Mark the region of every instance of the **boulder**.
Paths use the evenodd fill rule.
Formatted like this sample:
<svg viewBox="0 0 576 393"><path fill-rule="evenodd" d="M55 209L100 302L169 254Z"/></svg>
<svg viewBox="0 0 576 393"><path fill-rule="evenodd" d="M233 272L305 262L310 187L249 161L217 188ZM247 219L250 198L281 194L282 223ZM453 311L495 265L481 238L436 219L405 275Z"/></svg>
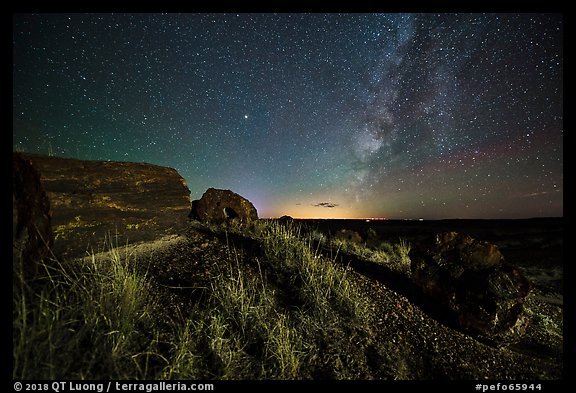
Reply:
<svg viewBox="0 0 576 393"><path fill-rule="evenodd" d="M13 153L13 272L13 283L19 286L30 283L38 274L39 264L50 256L50 250L53 244L53 234L51 226L50 203L41 183L39 174L32 165L31 161L26 159L19 153Z"/></svg>
<svg viewBox="0 0 576 393"><path fill-rule="evenodd" d="M54 234L54 251L58 256L67 257L83 256L88 252L103 250L111 246L104 243L106 237L113 246L142 241L155 240L163 236L180 233L186 227L191 206L190 192L184 180L175 169L144 163L83 160L35 155L25 155L39 175L43 187L49 200L52 214L51 223Z"/></svg>
<svg viewBox="0 0 576 393"><path fill-rule="evenodd" d="M531 286L519 269L507 263L496 245L454 232L445 232L437 235L432 243L420 248L416 248L410 252L412 279L425 295L430 297L448 312L449 318L463 330L474 335L482 336L496 343L512 342L522 335L527 326L527 319L523 312L523 304Z"/></svg>
<svg viewBox="0 0 576 393"><path fill-rule="evenodd" d="M210 223L226 223L233 220L237 220L243 223L247 223L251 221L258 220L257 210L250 201L239 195L229 190L225 190L209 188L198 201L192 201L193 208L191 217L200 221Z"/></svg>

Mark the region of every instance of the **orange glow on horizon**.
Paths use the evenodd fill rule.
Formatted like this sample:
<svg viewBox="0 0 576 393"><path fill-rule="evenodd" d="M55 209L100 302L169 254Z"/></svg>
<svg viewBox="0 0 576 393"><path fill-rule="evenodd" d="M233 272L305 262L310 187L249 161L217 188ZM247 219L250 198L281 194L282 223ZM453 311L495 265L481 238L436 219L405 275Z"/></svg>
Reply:
<svg viewBox="0 0 576 393"><path fill-rule="evenodd" d="M276 211L264 212L260 217L274 218L278 218L285 215L289 216L295 219L367 219L375 214L357 209L352 210L337 206L332 208L315 206L309 206L299 205L292 208L285 208L280 212Z"/></svg>

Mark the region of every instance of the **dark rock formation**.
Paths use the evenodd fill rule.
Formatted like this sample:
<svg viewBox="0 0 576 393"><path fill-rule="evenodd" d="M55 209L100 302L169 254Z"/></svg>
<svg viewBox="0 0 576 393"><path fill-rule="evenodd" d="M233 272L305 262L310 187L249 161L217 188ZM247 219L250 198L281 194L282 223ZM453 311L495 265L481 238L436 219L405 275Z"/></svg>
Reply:
<svg viewBox="0 0 576 393"><path fill-rule="evenodd" d="M363 239L361 235L357 232L352 230L346 229L340 229L334 236L334 238L340 240L347 241L360 244L363 243Z"/></svg>
<svg viewBox="0 0 576 393"><path fill-rule="evenodd" d="M39 263L46 259L50 254L50 249L53 243L53 237L50 214L50 203L40 181L40 177L30 161L24 158L19 153L13 153L13 160L13 280L14 284L20 286L33 280L38 272Z"/></svg>
<svg viewBox="0 0 576 393"><path fill-rule="evenodd" d="M197 213L197 209L199 201L200 200L194 200L190 203L192 207L188 217L191 219L196 220L198 220Z"/></svg>
<svg viewBox="0 0 576 393"><path fill-rule="evenodd" d="M524 333L528 319L522 313L524 300L530 288L529 283L520 270L506 263L503 256L495 245L475 239L469 236L453 232L448 232L437 235L433 244L410 251L412 280L424 293L437 301L448 310L451 317L464 331L480 335L495 342L513 341Z"/></svg>
<svg viewBox="0 0 576 393"><path fill-rule="evenodd" d="M193 202L193 207L191 217L203 222L220 223L224 223L236 219L243 223L247 223L258 219L257 211L250 201L235 193L229 190L224 190L209 188L203 195L200 200Z"/></svg>
<svg viewBox="0 0 576 393"><path fill-rule="evenodd" d="M292 222L294 221L293 217L292 217L288 215L284 215L277 219L280 222Z"/></svg>
<svg viewBox="0 0 576 393"><path fill-rule="evenodd" d="M162 236L177 233L187 225L187 217L191 207L189 191L184 180L175 169L143 163L100 161L92 161L32 155L25 156L39 173L41 182L49 199L52 213L52 228L55 236L54 251L59 256L81 256L88 252L105 249L104 240L108 235L113 245L124 245L127 241L131 243L156 239Z"/></svg>

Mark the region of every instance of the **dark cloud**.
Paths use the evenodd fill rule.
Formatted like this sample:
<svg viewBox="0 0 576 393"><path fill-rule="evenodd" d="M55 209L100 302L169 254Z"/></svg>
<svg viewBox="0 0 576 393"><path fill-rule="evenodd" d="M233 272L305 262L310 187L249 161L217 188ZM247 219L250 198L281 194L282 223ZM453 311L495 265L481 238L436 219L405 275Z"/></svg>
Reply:
<svg viewBox="0 0 576 393"><path fill-rule="evenodd" d="M312 204L312 206L317 207L333 208L338 206L339 205L334 203L328 202L320 202L322 203Z"/></svg>

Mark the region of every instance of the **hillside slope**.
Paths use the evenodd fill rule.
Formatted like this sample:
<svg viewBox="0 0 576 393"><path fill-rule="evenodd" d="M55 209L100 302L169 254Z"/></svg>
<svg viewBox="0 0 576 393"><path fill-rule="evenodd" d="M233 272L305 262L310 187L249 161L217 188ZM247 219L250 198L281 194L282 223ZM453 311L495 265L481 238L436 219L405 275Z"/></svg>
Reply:
<svg viewBox="0 0 576 393"><path fill-rule="evenodd" d="M478 379L523 380L557 379L562 377L562 308L541 301L536 292L530 294L525 308L533 321L522 342L506 347L498 347L479 341L436 319L407 291L385 278L394 268L359 258L344 247L317 241L324 235L306 231L299 225L259 221L249 228L208 226L193 222L184 233L137 245L112 245L111 250L79 260L64 261L37 298L47 300L25 310L32 323L17 323L25 318L16 312L14 327L15 378L39 378L254 379ZM15 309L23 312L22 299L15 295ZM45 342L66 343L64 347L49 346ZM391 251L390 261L403 258ZM85 356L86 348L91 348L91 358ZM46 322L46 315L59 316Z"/></svg>

